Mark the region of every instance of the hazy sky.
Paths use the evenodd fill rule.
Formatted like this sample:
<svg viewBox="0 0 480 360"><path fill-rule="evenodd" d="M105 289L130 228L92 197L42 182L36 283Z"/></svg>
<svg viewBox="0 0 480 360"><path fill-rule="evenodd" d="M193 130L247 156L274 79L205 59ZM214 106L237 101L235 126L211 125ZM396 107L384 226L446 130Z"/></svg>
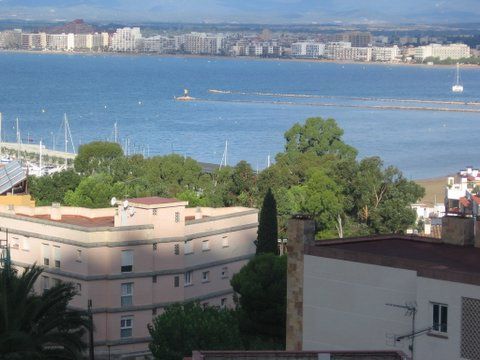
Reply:
<svg viewBox="0 0 480 360"><path fill-rule="evenodd" d="M331 22L353 22L357 23L380 22L402 23L411 22L427 23L464 22L480 22L480 0L135 0L0 0L0 18L4 19L69 20L76 18L83 18L87 20L132 21L218 22L292 23Z"/></svg>

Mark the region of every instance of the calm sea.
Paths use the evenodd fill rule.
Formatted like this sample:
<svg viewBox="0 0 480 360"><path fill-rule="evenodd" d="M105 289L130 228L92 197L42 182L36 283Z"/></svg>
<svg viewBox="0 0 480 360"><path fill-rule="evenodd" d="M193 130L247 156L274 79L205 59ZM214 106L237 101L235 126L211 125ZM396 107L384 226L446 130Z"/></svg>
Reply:
<svg viewBox="0 0 480 360"><path fill-rule="evenodd" d="M465 109L480 111L480 104L448 104L452 101L480 102L480 68L461 69L461 77L466 91L459 96L450 92L454 78L454 68L322 63L206 58L185 58L142 56L97 56L0 53L0 110L3 114L3 137L15 142L14 118L18 117L23 141L37 143L41 138L48 148L63 148L62 117L67 112L75 145L98 139L113 139L113 128L116 121L122 143L128 138L132 150L152 155L176 152L202 161L220 163L227 139L229 164L233 164L242 159L249 161L253 167L265 168L268 154L273 156L284 147L283 133L295 123L313 116L334 117L345 131L345 140L360 150L360 157L376 155L381 156L387 165L397 165L409 178L423 178L445 175L469 164L480 166L476 134L480 132L480 112L454 112L434 111L429 108ZM174 101L174 97L182 94L184 87L200 101L188 102ZM228 93L211 93L211 89L221 90ZM422 110L408 110L404 107L416 107Z"/></svg>

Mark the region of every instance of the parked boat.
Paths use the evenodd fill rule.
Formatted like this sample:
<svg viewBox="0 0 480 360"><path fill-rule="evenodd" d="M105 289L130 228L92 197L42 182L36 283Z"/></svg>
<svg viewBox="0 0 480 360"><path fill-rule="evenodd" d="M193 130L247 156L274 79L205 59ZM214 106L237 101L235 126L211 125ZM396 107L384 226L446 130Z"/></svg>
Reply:
<svg viewBox="0 0 480 360"><path fill-rule="evenodd" d="M178 101L188 101L195 100L195 98L190 96L189 95L189 91L188 89L184 89L184 94L185 95L178 97L173 98Z"/></svg>

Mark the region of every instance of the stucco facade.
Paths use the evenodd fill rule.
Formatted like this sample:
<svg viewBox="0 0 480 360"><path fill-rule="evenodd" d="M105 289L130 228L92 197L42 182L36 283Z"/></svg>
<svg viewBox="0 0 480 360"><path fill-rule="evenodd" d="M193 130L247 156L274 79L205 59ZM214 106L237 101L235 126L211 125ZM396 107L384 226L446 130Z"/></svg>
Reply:
<svg viewBox="0 0 480 360"><path fill-rule="evenodd" d="M5 238L7 229L12 262L20 267L36 263L44 267L43 277L36 286L38 291L53 285L57 281L66 281L76 283L79 293L71 303L72 307L85 309L90 300L93 308L95 350L98 358L110 352L111 356L123 353L143 352L147 349L149 338L147 326L170 302L197 299L205 304L223 306L232 305L232 291L229 280L255 253L254 241L256 237L258 213L256 209L236 207L232 208L186 208L187 203L172 199L152 198L130 199L128 203L118 202L115 207L104 209L90 209L54 206L42 207L0 206L1 237Z"/></svg>

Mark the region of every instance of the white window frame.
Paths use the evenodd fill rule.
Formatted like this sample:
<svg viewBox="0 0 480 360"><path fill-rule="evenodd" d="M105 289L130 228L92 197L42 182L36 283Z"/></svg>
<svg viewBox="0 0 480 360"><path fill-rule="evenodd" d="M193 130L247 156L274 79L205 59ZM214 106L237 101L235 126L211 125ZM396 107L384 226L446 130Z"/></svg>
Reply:
<svg viewBox="0 0 480 360"><path fill-rule="evenodd" d="M54 259L54 265L56 268L60 268L61 266L61 250L59 246L54 245L53 247Z"/></svg>
<svg viewBox="0 0 480 360"><path fill-rule="evenodd" d="M209 240L203 240L202 243L202 251L209 251L210 249Z"/></svg>
<svg viewBox="0 0 480 360"><path fill-rule="evenodd" d="M133 282L129 282L131 283L122 283L121 286L121 307L128 307L133 305Z"/></svg>
<svg viewBox="0 0 480 360"><path fill-rule="evenodd" d="M50 289L50 278L47 276L42 276L42 290L45 291L49 289Z"/></svg>
<svg viewBox="0 0 480 360"><path fill-rule="evenodd" d="M448 334L448 305L446 304L441 303L431 302L432 325L432 332L440 334ZM438 323L435 323L435 308L437 308L438 314ZM446 319L443 319L442 310L442 308L446 309Z"/></svg>
<svg viewBox="0 0 480 360"><path fill-rule="evenodd" d="M49 244L46 244L42 243L42 265L45 266L50 266L50 248Z"/></svg>
<svg viewBox="0 0 480 360"><path fill-rule="evenodd" d="M77 249L76 251L77 259L76 257L76 262L77 262L81 263L82 261L82 249Z"/></svg>
<svg viewBox="0 0 480 360"><path fill-rule="evenodd" d="M123 316L122 318L121 316L120 327L120 337L123 338L131 338L133 335L133 316Z"/></svg>
<svg viewBox="0 0 480 360"><path fill-rule="evenodd" d="M184 254L186 255L195 253L194 252L194 244L193 240L188 240L190 241L185 241L184 246Z"/></svg>
<svg viewBox="0 0 480 360"><path fill-rule="evenodd" d="M186 271L184 274L184 286L189 286L193 284L193 271Z"/></svg>
<svg viewBox="0 0 480 360"><path fill-rule="evenodd" d="M25 236L22 240L22 250L25 251L30 251L30 245L29 238Z"/></svg>
<svg viewBox="0 0 480 360"><path fill-rule="evenodd" d="M202 274L202 282L205 283L210 281L210 271L203 271Z"/></svg>
<svg viewBox="0 0 480 360"><path fill-rule="evenodd" d="M134 251L132 250L122 250L121 255L121 272L124 273L129 272L133 272L134 256Z"/></svg>

